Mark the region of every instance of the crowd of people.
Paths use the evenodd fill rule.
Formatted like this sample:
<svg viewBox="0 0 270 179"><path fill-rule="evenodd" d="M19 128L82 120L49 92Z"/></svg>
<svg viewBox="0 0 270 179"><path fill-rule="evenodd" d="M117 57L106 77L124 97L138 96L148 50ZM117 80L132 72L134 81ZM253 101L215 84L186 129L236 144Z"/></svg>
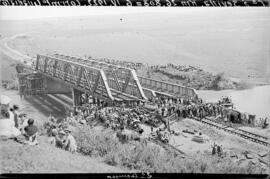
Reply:
<svg viewBox="0 0 270 179"><path fill-rule="evenodd" d="M215 143L211 146L212 148L212 155L216 155L216 154L220 157L224 154L222 145L219 145Z"/></svg>
<svg viewBox="0 0 270 179"><path fill-rule="evenodd" d="M129 129L137 132L141 135L144 131L142 124L148 124L151 128L151 133L153 133L154 129L159 128L155 131L160 131L160 125L164 124L164 128L171 132L170 130L169 123L171 119L176 120L180 120L186 118L197 118L201 120L206 117L211 117L215 120L218 119L222 119L226 122L233 122L228 120L228 108L224 107L221 102L217 103L205 103L200 99L175 98L157 97L146 103L140 102L134 102L126 104L124 103L118 103L113 105L109 105L106 103L87 103L80 106L76 106L73 111L69 111L66 117L60 121L52 116L49 117L49 123L45 123L44 127L47 131L50 138L49 142L56 147L69 151L73 153L77 151L77 146L76 141L69 126L73 123L77 123L83 125L88 125L92 126L94 121L98 122L104 125L105 128L110 128L115 131L122 131L125 129ZM31 145L38 145L38 127L34 124L35 120L27 117L27 114L19 113L19 107L16 105L9 107L1 104L1 116L9 121L9 132L1 129L1 135L6 132L6 135L14 139L18 142ZM173 115L177 117L170 118Z"/></svg>
<svg viewBox="0 0 270 179"><path fill-rule="evenodd" d="M36 122L33 118L29 118L27 114L21 112L19 106L15 105L11 106L10 103L11 99L5 96L5 101L4 103L1 97L1 101L0 106L1 106L0 125L0 133L1 139L5 140L10 139L14 140L19 143L27 145L38 145L38 138L40 130L36 124ZM60 123L52 129L52 134L49 139L50 143L55 146L64 149L73 153L77 151L77 147L76 142L74 138L71 133L71 130L66 126L62 124L64 123ZM56 122L53 117L51 119L52 122Z"/></svg>
<svg viewBox="0 0 270 179"><path fill-rule="evenodd" d="M220 105L216 104L205 104L201 99L197 100L198 99L172 98L157 97L157 98L151 100L151 102L146 104L145 103L137 102L128 105L123 103L121 104L115 104L112 106L105 105L104 103L94 104L84 104L84 105L75 107L74 110L69 112L66 118L62 119L62 124L66 123L68 124L75 123L79 123L83 125L88 125L92 126L94 121L104 124L105 128L110 128L115 131L126 129L129 129L137 132L141 135L144 131L142 125L142 124L146 124L150 125L152 132L162 124L169 129L169 120L174 119L169 117L175 114L178 120L185 118L192 117L198 117L201 119L207 116L217 116L222 114L222 109ZM58 134L60 130L64 131L61 127L58 131ZM52 118L53 120L55 124L56 120Z"/></svg>
<svg viewBox="0 0 270 179"><path fill-rule="evenodd" d="M1 104L1 117L0 124L1 122L0 128L1 126L0 135L1 137L7 139L13 139L18 142L25 144L32 145L37 145L38 143L38 127L34 124L35 120L31 118L28 118L26 114L22 113L20 115L19 111L19 107L16 105L11 106L13 107L9 107L9 105Z"/></svg>
<svg viewBox="0 0 270 179"><path fill-rule="evenodd" d="M200 99L173 98L157 97L146 104L141 102L136 102L130 105L124 104L115 104L112 106L105 105L104 103L94 104L87 104L80 106L75 107L74 111L70 111L66 118L63 121L67 123L79 123L83 125L87 124L91 126L93 125L93 121L97 121L103 124L106 128L110 128L115 131L123 129L130 129L139 133L142 134L144 131L141 124L146 124L150 125L152 132L162 124L170 131L169 124L170 120L178 120L186 118L196 118L201 120L206 117L210 117L214 120L220 119L227 123L238 122L236 121L230 121L228 114L229 109L223 106L222 102L216 103L205 103ZM173 114L177 117L170 118Z"/></svg>
<svg viewBox="0 0 270 179"><path fill-rule="evenodd" d="M59 125L55 125L51 126L50 134L49 143L58 148L60 148L68 151L72 153L78 152L77 151L77 146L76 141L72 134L71 129L67 126L61 125L61 124Z"/></svg>

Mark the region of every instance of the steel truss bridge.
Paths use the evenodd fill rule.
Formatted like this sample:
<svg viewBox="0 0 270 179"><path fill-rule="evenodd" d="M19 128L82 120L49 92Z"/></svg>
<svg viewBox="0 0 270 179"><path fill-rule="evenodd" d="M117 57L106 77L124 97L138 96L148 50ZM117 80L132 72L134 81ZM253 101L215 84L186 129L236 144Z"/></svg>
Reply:
<svg viewBox="0 0 270 179"><path fill-rule="evenodd" d="M63 54L44 55L38 54L35 63L35 71L50 78L57 80L77 90L78 91L106 101L137 101L139 100L144 101L158 95L162 95L170 97L178 97L197 98L198 96L195 89L148 78L137 76L135 70L129 68L108 63L93 59L85 59L77 57L62 55Z"/></svg>

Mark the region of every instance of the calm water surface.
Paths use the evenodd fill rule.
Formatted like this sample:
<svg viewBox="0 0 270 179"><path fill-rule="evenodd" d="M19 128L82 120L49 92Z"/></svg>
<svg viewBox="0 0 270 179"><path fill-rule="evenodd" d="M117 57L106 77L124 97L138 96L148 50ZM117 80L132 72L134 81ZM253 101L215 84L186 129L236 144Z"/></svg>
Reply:
<svg viewBox="0 0 270 179"><path fill-rule="evenodd" d="M261 86L255 87L251 89L241 90L224 90L220 91L204 90L198 90L199 97L203 99L208 102L217 102L223 96L230 96L237 110L241 111L242 112L247 112L252 114L256 114L257 117L266 117L266 116L270 117L270 85L266 85L268 86Z"/></svg>

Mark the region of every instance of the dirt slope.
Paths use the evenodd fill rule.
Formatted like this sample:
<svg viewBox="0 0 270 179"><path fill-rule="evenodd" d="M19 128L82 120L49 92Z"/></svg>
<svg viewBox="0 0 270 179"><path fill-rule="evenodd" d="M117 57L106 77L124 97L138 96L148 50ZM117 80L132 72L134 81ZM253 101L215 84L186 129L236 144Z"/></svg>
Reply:
<svg viewBox="0 0 270 179"><path fill-rule="evenodd" d="M3 173L44 173L73 173L77 172L84 173L106 173L125 172L124 170L104 164L102 162L80 154L72 154L66 151L50 146L48 142L46 137L40 136L40 144L36 146L31 146L23 145L11 140L5 141L0 141L1 148L0 152L1 162L1 167L0 172Z"/></svg>
<svg viewBox="0 0 270 179"><path fill-rule="evenodd" d="M72 173L76 172L97 173L102 173L125 172L125 170L107 165L101 161L79 154L74 154L55 148L48 143L48 137L39 136L39 146L28 146L20 144L12 140L4 141L0 140L0 173L30 173L50 172L55 173ZM12 90L5 90L0 87L0 94L4 94L8 96L12 99L12 104L16 104L20 106L20 111L28 114L28 116L35 119L37 125L41 126L44 121L51 113L56 115L58 117L63 117L65 108L64 103L68 104L68 97L59 95L49 95L42 97L29 97L24 100L20 99L18 91ZM4 69L3 79L8 79L8 75L14 72L14 66L9 66L16 62L6 56L2 55L1 58L1 69Z"/></svg>

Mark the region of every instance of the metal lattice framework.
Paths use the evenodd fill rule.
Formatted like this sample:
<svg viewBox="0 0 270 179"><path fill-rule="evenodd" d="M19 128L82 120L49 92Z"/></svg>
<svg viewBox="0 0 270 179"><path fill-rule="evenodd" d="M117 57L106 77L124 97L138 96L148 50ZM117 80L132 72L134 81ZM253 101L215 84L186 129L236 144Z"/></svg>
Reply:
<svg viewBox="0 0 270 179"><path fill-rule="evenodd" d="M154 79L148 78L141 76L137 76L145 94L148 97L146 98L150 98L156 96L156 94L163 95L169 97L175 97L194 98L198 98L198 95L195 89L177 84L169 83L168 82ZM117 64L121 65L121 61L118 61L106 59L95 59L96 61L103 62L110 64Z"/></svg>
<svg viewBox="0 0 270 179"><path fill-rule="evenodd" d="M152 78L139 77L133 69L99 60L90 58L86 59L58 54L54 54L52 55L37 55L36 66L37 71L51 78L53 78L65 83L80 91L101 99L108 100L117 101L140 100L145 100L154 97L158 94L170 97L174 97L197 98L198 96L195 89L175 84L168 83L163 81L151 79Z"/></svg>
<svg viewBox="0 0 270 179"><path fill-rule="evenodd" d="M141 86L137 76L134 70L132 69L100 62L90 59L85 59L57 54L52 55L37 55L36 70L47 76L60 80L65 83L93 96L98 97L104 99L119 101L128 100L145 100L147 99Z"/></svg>

